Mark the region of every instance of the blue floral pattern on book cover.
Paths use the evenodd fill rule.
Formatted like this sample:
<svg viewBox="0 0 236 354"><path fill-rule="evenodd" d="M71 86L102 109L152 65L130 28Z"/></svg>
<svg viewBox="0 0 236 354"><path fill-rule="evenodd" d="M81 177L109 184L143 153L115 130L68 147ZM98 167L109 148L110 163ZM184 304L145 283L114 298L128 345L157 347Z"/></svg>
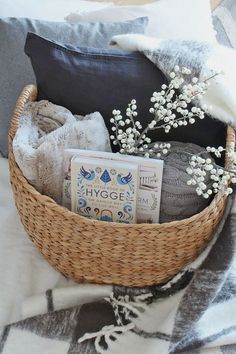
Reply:
<svg viewBox="0 0 236 354"><path fill-rule="evenodd" d="M103 221L125 223L136 223L137 184L138 180L138 167L133 165L131 169L125 168L114 168L114 161L110 167L102 164L101 162L97 162L97 164L85 163L80 163L79 160L73 163L77 163L76 176L76 208L76 212L83 216Z"/></svg>

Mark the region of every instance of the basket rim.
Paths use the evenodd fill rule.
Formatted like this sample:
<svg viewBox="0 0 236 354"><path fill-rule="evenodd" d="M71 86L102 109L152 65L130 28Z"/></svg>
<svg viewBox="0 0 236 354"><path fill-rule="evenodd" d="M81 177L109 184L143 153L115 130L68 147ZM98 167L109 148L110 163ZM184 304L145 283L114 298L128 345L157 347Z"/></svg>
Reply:
<svg viewBox="0 0 236 354"><path fill-rule="evenodd" d="M16 162L14 156L12 142L15 135L18 120L15 119L16 114L15 113L19 113L17 107L16 108L12 118L11 123L10 132L13 133L9 135L9 157L14 163L15 167L18 171L22 184L19 188L20 189L26 188L32 195L36 199L40 198L40 202L45 204L46 207L50 209L56 209L61 214L68 215L71 219L71 217L79 219L84 223L104 227L114 227L117 229L130 228L134 230L143 229L144 227L149 228L168 228L185 224L191 223L196 220L200 217L204 217L204 214L216 204L220 198L227 198L222 192L217 193L214 197L211 202L208 206L198 213L188 218L183 219L179 220L175 220L170 222L149 224L145 223L133 224L129 224L113 222L112 223L105 221L90 219L77 214L62 206L57 203L53 199L48 196L42 194L35 189L27 180L23 175L23 174ZM34 85L27 85L23 90L17 102L21 101L27 95L35 98L37 93L37 87ZM235 141L235 136L230 142L231 146ZM234 135L234 131L232 131L230 133ZM14 120L15 126L12 124ZM28 101L27 99L25 103Z"/></svg>

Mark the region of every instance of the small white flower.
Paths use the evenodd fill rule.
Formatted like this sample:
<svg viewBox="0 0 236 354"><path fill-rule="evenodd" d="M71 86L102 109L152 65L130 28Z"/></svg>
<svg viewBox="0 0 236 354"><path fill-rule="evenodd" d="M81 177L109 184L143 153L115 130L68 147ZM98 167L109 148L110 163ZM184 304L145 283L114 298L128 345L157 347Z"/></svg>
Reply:
<svg viewBox="0 0 236 354"><path fill-rule="evenodd" d="M175 65L174 70L175 72L179 72L180 71L180 67L177 65Z"/></svg>
<svg viewBox="0 0 236 354"><path fill-rule="evenodd" d="M155 109L154 108L151 108L150 107L149 112L153 114L155 111Z"/></svg>

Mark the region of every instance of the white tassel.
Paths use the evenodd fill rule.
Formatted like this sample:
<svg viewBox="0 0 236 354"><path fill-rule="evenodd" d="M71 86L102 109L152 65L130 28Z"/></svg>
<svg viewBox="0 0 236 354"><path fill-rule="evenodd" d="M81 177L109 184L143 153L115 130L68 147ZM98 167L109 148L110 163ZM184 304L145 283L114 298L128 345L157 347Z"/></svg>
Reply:
<svg viewBox="0 0 236 354"><path fill-rule="evenodd" d="M135 328L135 324L133 322L133 318L135 314L138 318L141 313L147 309L147 304L143 303L147 298L152 297L152 293L137 295L139 296L134 297L134 301L129 301L129 295L121 296L115 298L113 293L111 293L110 297L104 299L112 305L118 326L111 325L103 327L100 331L91 333L87 333L77 341L80 343L90 339L95 339L95 348L98 353L103 354L107 353L107 349L104 349L100 343L103 336L108 349L111 343L119 337L119 335L127 332ZM131 321L127 325L123 325L122 318L120 314L123 314L126 320Z"/></svg>
<svg viewBox="0 0 236 354"><path fill-rule="evenodd" d="M135 327L134 323L130 323L124 326L116 326L112 325L108 326L104 326L101 330L97 332L89 333L84 334L84 336L78 339L78 343L81 343L87 340L96 338L95 339L95 348L98 353L103 354L107 352L107 349L104 349L100 344L101 338L104 337L105 342L108 346L108 348L111 341L111 337L117 338L117 334L124 333L129 331Z"/></svg>

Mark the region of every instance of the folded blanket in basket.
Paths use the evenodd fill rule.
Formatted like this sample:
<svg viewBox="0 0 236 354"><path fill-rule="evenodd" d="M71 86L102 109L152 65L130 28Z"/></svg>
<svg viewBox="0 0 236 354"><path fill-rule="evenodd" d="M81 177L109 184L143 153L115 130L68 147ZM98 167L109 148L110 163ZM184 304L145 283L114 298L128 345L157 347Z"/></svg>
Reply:
<svg viewBox="0 0 236 354"><path fill-rule="evenodd" d="M63 153L65 148L79 148L91 150L111 151L109 135L102 117L100 113L96 112L85 116L85 117L74 115L68 110L63 107L55 105L47 101L41 101L28 103L23 113L20 121L20 125L16 133L13 143L13 149L16 161L28 181L42 194L49 196L54 199L57 203L61 204L61 198L63 178L62 162L63 158Z"/></svg>
<svg viewBox="0 0 236 354"><path fill-rule="evenodd" d="M59 289L48 290L45 294L26 299L22 307L22 314L23 320L0 329L0 354L39 354L43 353L54 354L166 354L184 353L193 354L231 354L236 352L236 287L235 283L236 275L236 215L227 218L234 197L230 196L224 216L216 231L215 235L208 247L197 259L167 284L145 288L127 288L115 286L95 285L81 285Z"/></svg>

